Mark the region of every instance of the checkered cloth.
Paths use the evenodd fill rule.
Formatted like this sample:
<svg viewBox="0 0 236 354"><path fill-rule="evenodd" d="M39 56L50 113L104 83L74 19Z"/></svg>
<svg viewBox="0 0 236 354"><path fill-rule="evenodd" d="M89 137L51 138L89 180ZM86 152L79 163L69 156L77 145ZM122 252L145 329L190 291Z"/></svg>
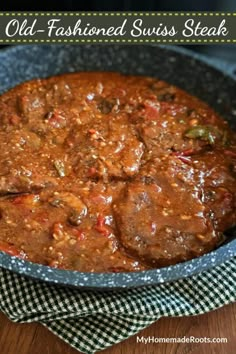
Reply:
<svg viewBox="0 0 236 354"><path fill-rule="evenodd" d="M190 278L180 280L170 283L134 289L102 293L55 286L44 283L36 282L0 268L0 308L13 322L29 322L38 321L69 344L84 353L94 353L113 345L133 335L164 316L177 316L196 315L213 310L236 300L236 257L209 271L203 272Z"/></svg>

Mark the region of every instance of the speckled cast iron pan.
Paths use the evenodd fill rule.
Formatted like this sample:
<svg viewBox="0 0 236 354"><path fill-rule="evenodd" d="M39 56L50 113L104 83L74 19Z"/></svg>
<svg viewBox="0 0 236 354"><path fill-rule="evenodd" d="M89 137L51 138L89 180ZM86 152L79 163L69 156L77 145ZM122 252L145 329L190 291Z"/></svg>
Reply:
<svg viewBox="0 0 236 354"><path fill-rule="evenodd" d="M236 82L234 78L233 68L229 68L225 65L218 65L184 49L168 46L115 46L111 45L103 46L78 46L45 45L41 46L22 46L6 48L0 51L0 94L19 83L33 78L44 77L67 72L96 70L101 71L118 71L129 74L139 74L156 77L167 81L180 87L204 100L230 122L232 127L236 129ZM196 259L173 266L152 270L133 273L86 273L56 269L22 260L0 252L0 266L18 273L40 280L58 284L98 290L135 287L172 281L189 276L216 266L236 255L236 232L232 230L229 234L227 242L214 251Z"/></svg>

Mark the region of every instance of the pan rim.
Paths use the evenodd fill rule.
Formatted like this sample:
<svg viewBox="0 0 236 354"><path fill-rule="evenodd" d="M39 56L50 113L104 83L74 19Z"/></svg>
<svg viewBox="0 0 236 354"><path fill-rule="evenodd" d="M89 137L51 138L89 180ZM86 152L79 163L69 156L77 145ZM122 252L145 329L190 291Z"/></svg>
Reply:
<svg viewBox="0 0 236 354"><path fill-rule="evenodd" d="M82 287L93 290L105 289L109 290L135 288L135 287L148 286L169 282L190 277L218 266L236 256L236 239L213 251L191 260L174 265L161 268L154 269L135 272L109 273L98 273L84 272L69 270L58 269L24 260L14 256L12 256L0 251L0 267L14 272L21 275L37 280L45 281L57 285L64 285L76 287Z"/></svg>
<svg viewBox="0 0 236 354"><path fill-rule="evenodd" d="M20 259L0 251L0 267L30 278L60 285L65 285L96 290L103 290L126 289L130 288L150 285L154 285L166 282L171 282L181 278L185 278L213 268L236 256L236 240L233 240L200 257L174 265L166 267L136 272L112 273L91 273L68 270L63 270L54 268ZM165 45L149 45L149 47L166 49L171 52L182 54L198 62L203 63L211 69L215 70L235 81L235 76L228 71L217 66L213 60L202 55L181 47ZM36 45L18 45L4 48L0 50L0 60L3 55L13 54L19 50L24 50L28 48L36 47ZM90 48L95 45L83 45L83 47ZM44 47L50 47L53 45L41 45ZM147 45L139 45L139 47L147 47ZM120 47L120 45L109 45L112 46ZM122 46L127 48L128 46Z"/></svg>

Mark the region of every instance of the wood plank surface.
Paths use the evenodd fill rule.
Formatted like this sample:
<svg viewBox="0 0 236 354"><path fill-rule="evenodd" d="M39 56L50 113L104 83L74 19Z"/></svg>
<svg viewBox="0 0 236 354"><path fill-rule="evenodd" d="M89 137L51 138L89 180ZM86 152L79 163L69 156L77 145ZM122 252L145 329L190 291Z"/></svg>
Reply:
<svg viewBox="0 0 236 354"><path fill-rule="evenodd" d="M146 337L152 336L161 338L190 336L215 338L218 337L223 337L227 338L227 343L212 344L190 343L168 343L150 344L137 343L137 336L133 336L127 340L101 352L103 354L200 354L231 354L236 352L236 304L231 304L222 308L204 315L179 318L163 318L139 333L139 337L143 336ZM48 330L38 323L24 324L16 324L11 322L4 314L0 313L0 354L78 354L79 352L72 348L54 335Z"/></svg>

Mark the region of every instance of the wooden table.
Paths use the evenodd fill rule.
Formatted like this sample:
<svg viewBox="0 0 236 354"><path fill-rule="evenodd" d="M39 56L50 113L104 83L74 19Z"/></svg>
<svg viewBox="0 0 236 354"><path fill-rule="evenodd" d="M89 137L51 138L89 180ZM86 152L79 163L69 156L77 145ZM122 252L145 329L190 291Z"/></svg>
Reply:
<svg viewBox="0 0 236 354"><path fill-rule="evenodd" d="M206 337L212 338L217 337L226 337L229 343L211 344L173 344L169 343L153 344L147 344L137 343L136 336L101 352L105 354L187 354L228 354L235 353L236 343L236 303L224 307L220 309L204 315L180 318L165 318L158 321L146 329L139 333L139 337L143 336L147 337L150 336L166 338L169 337L181 337L185 336ZM37 323L27 324L15 324L9 321L6 316L0 313L0 354L76 354L80 353L62 341L41 325Z"/></svg>

